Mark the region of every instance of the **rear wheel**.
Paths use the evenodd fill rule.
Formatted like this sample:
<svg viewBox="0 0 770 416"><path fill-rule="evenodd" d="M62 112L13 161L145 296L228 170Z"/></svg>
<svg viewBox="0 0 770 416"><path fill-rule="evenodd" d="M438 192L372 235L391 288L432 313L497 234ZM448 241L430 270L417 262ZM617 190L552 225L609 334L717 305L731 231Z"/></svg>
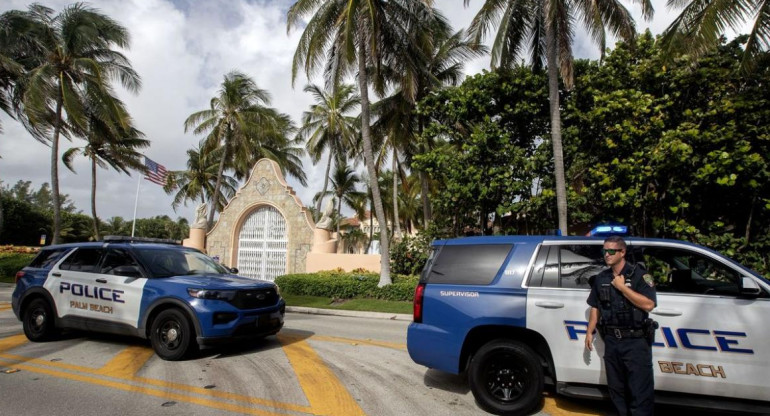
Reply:
<svg viewBox="0 0 770 416"><path fill-rule="evenodd" d="M478 350L471 360L468 374L470 387L479 406L492 413L506 415L516 415L525 414L541 402L544 382L543 369L538 355L528 346L519 342L507 340L495 340L486 344Z"/></svg>
<svg viewBox="0 0 770 416"><path fill-rule="evenodd" d="M22 323L23 321L23 330L27 338L34 342L42 342L50 340L55 337L56 331L53 313L49 304L46 300L38 298L31 301L28 306L24 309Z"/></svg>
<svg viewBox="0 0 770 416"><path fill-rule="evenodd" d="M193 345L195 336L195 332L186 315L181 311L177 309L168 309L159 313L152 323L150 337L151 344L157 355L164 360L174 361L183 359L189 353L194 349Z"/></svg>

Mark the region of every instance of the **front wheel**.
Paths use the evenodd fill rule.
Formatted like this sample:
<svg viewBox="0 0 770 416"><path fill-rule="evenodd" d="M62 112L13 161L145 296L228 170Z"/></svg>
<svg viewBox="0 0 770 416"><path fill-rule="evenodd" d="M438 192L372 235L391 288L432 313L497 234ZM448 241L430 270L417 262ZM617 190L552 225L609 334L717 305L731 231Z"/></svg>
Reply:
<svg viewBox="0 0 770 416"><path fill-rule="evenodd" d="M164 360L173 361L180 360L186 356L191 351L195 333L186 315L181 311L177 309L168 309L161 312L153 321L151 327L150 339L152 347L158 356Z"/></svg>
<svg viewBox="0 0 770 416"><path fill-rule="evenodd" d="M538 355L529 347L522 343L508 340L495 340L486 344L478 350L471 360L468 374L470 387L479 406L489 412L502 415L525 415L541 402L544 382L543 369Z"/></svg>

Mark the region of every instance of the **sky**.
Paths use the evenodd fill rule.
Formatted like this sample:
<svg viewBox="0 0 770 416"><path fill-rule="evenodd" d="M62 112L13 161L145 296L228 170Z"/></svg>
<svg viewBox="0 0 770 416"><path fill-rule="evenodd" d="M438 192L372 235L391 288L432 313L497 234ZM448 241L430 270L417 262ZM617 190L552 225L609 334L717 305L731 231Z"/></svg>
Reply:
<svg viewBox="0 0 770 416"><path fill-rule="evenodd" d="M136 95L120 90L120 98L125 102L137 128L144 132L151 145L143 154L170 170L185 170L188 150L195 147L202 137L183 130L184 120L194 112L207 109L226 73L236 69L252 77L260 88L267 90L272 97L271 106L288 115L299 125L302 113L313 104L312 96L301 91L309 80L299 75L292 86L291 63L301 31L294 29L287 34L286 13L293 1L286 0L100 0L87 3L121 23L131 34L131 49L123 51L142 80L142 88ZM181 206L175 212L171 207L173 196L165 193L160 186L141 178L137 172L130 176L100 169L97 174L97 214L104 220L118 215L129 221L133 218L138 188L137 219L166 214L174 219L182 216L192 223L197 202ZM34 190L50 180L50 148L32 138L21 125L3 113L0 117L0 178L4 185L13 185L19 180L31 181ZM84 214L90 215L90 169L87 160L81 157L74 164L75 174L60 164L60 188ZM463 0L436 0L434 4L451 22L455 30L466 28L482 4L481 0L471 0L468 8L463 8ZM665 9L666 0L652 0L656 11L653 21L644 22L640 8L629 1L623 2L636 19L638 32L648 28L654 33L660 33L675 18L675 12ZM307 188L291 178L286 179L305 205L312 205L312 198L323 186L324 163L313 166L308 158L302 162L308 178ZM576 58L598 58L600 49L579 31L574 41L573 52ZM466 62L465 72L470 75L489 68L489 56ZM28 9L29 1L1 0L0 11ZM75 1L44 0L38 2L58 12ZM62 154L68 147L83 146L83 140L76 139L72 142L63 139L60 145ZM311 81L322 86L323 81L319 76Z"/></svg>

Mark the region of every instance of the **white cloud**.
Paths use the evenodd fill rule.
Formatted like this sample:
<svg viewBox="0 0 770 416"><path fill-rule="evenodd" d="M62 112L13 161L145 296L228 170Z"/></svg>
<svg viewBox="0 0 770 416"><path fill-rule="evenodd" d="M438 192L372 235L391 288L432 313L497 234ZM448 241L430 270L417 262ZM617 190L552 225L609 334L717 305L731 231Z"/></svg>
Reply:
<svg viewBox="0 0 770 416"><path fill-rule="evenodd" d="M275 1L181 0L103 0L90 4L125 25L132 37L131 49L125 52L144 84L139 94L121 93L138 127L153 144L144 152L147 156L173 170L185 169L186 151L198 143L199 137L184 132L183 121L195 111L206 109L227 71L238 70L252 77L260 87L271 92L273 107L290 115L298 124L302 113L313 101L302 89L307 81L301 73L292 89L291 63L300 33L296 28L287 35L286 12L293 2L286 0ZM44 182L50 182L50 149L32 139L18 123L4 115L0 117L3 128L0 143L0 177L6 185L21 180L31 180L36 188ZM126 219L132 218L138 175L130 177L101 169L98 173L97 209L102 219L120 215ZM174 213L171 208L172 196L165 194L159 186L141 180L141 198L137 214L139 218L157 215L183 216L193 221L195 203ZM79 209L90 214L90 170L86 161L82 159L76 163L77 174L73 174L61 165L60 190L71 197ZM457 29L468 26L483 2L472 0L468 8L462 8L462 0L437 0L436 5ZM322 188L323 163L313 167L306 159L305 166L309 183L307 189L290 178L290 184L305 204L311 204L313 195ZM657 34L674 18L665 9L665 0L653 0L657 11L655 20L647 24L638 19L640 31L648 27ZM575 41L574 53L579 57L598 58L599 49L579 33ZM475 73L489 67L488 56L466 63L467 73ZM4 0L0 6L0 12L27 8L28 1ZM44 3L58 12L75 1L53 0ZM628 7L640 20L638 7ZM63 148L73 145L64 141Z"/></svg>

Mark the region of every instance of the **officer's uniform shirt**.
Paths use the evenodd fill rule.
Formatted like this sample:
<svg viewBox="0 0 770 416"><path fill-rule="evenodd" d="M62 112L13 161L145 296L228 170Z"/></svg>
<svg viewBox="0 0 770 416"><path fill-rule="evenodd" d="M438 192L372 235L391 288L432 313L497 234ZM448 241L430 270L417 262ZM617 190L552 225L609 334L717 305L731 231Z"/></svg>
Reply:
<svg viewBox="0 0 770 416"><path fill-rule="evenodd" d="M591 306L605 313L600 317L600 322L609 325L628 328L639 328L643 320L649 317L647 313L633 306L620 291L612 287L611 283L614 278L614 276L611 268L607 268L594 277L587 303ZM631 266L627 260L621 273L626 279L630 278L632 289L650 299L657 305L656 294L652 277L645 270L641 265ZM627 320L622 316L605 316L607 309L603 309L600 300L600 296L599 292L604 285L609 285L610 305L613 315L617 312L626 310L630 313L632 309L637 309L637 314L641 313L641 319L633 319L633 313Z"/></svg>

